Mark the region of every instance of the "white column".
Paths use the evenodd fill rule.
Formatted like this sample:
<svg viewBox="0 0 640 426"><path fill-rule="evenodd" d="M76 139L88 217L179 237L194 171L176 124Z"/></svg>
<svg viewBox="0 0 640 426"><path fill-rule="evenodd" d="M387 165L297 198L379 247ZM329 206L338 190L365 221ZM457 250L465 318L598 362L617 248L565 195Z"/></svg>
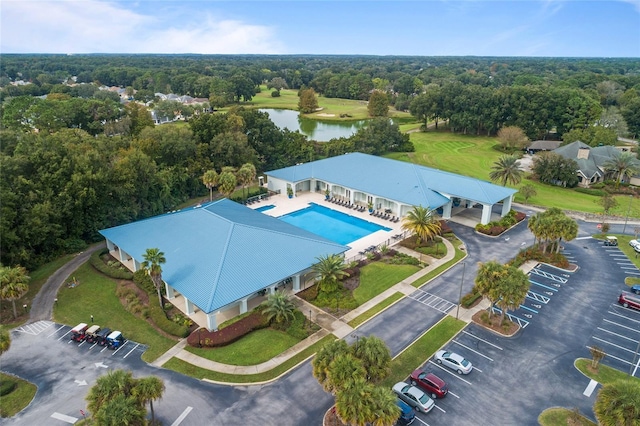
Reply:
<svg viewBox="0 0 640 426"><path fill-rule="evenodd" d="M292 288L294 292L296 292L300 291L300 274L295 274L297 275L293 276L293 286Z"/></svg>
<svg viewBox="0 0 640 426"><path fill-rule="evenodd" d="M492 205L483 204L482 215L481 220L481 224L485 225L489 223L491 220L491 215Z"/></svg>
<svg viewBox="0 0 640 426"><path fill-rule="evenodd" d="M276 286L275 284L269 287L269 294L274 294L276 291Z"/></svg>
<svg viewBox="0 0 640 426"><path fill-rule="evenodd" d="M510 196L504 199L503 201L503 205L501 215L503 217L507 215L511 209L513 195L510 195Z"/></svg>
<svg viewBox="0 0 640 426"><path fill-rule="evenodd" d="M113 250L114 246L114 245L110 240L106 239L106 245L108 250L111 251Z"/></svg>
<svg viewBox="0 0 640 426"><path fill-rule="evenodd" d="M165 286L166 294L167 299L171 300L175 298L175 296L174 289L165 282Z"/></svg>
<svg viewBox="0 0 640 426"><path fill-rule="evenodd" d="M118 260L122 263L124 263L123 258L123 253L122 249L118 247Z"/></svg>
<svg viewBox="0 0 640 426"><path fill-rule="evenodd" d="M194 306L192 302L185 297L185 310L187 315L192 315L194 312Z"/></svg>
<svg viewBox="0 0 640 426"><path fill-rule="evenodd" d="M248 311L248 307L247 304L248 298L244 298L240 300L240 314L246 313Z"/></svg>
<svg viewBox="0 0 640 426"><path fill-rule="evenodd" d="M206 314L207 322L207 329L210 331L217 331L218 329L216 314L215 312L211 312L211 313Z"/></svg>
<svg viewBox="0 0 640 426"><path fill-rule="evenodd" d="M442 208L443 209L442 218L445 219L449 219L451 218L452 206L452 202L451 200L445 204Z"/></svg>

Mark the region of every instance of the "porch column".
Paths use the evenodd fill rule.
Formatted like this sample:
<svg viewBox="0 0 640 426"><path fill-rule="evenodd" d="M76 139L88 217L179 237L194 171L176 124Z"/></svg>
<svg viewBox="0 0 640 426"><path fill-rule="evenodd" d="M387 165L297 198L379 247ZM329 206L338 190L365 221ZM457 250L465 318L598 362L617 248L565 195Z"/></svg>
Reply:
<svg viewBox="0 0 640 426"><path fill-rule="evenodd" d="M293 276L293 286L292 288L294 292L296 292L300 291L300 274L297 274Z"/></svg>
<svg viewBox="0 0 640 426"><path fill-rule="evenodd" d="M118 248L118 260L122 263L124 263L123 258L123 252L121 248L119 246Z"/></svg>
<svg viewBox="0 0 640 426"><path fill-rule="evenodd" d="M269 294L274 294L276 291L276 284L269 286Z"/></svg>
<svg viewBox="0 0 640 426"><path fill-rule="evenodd" d="M443 206L442 207L443 211L442 216L443 219L449 219L451 218L452 206L452 202L451 200L448 202Z"/></svg>
<svg viewBox="0 0 640 426"><path fill-rule="evenodd" d="M510 195L510 196L504 199L502 209L501 216L504 217L508 214L511 209L513 195Z"/></svg>
<svg viewBox="0 0 640 426"><path fill-rule="evenodd" d="M218 329L216 314L215 312L211 312L206 314L207 322L207 329L210 331L217 331Z"/></svg>
<svg viewBox="0 0 640 426"><path fill-rule="evenodd" d="M136 259L132 258L132 260L133 272L137 272L140 268L140 264Z"/></svg>
<svg viewBox="0 0 640 426"><path fill-rule="evenodd" d="M192 302L185 297L185 313L188 315L192 315L194 312L194 306Z"/></svg>
<svg viewBox="0 0 640 426"><path fill-rule="evenodd" d="M175 296L174 289L165 282L165 286L166 294L167 299L171 300L175 298Z"/></svg>
<svg viewBox="0 0 640 426"><path fill-rule="evenodd" d="M489 223L491 218L491 215L492 205L488 204L483 204L481 222L481 224L485 225Z"/></svg>
<svg viewBox="0 0 640 426"><path fill-rule="evenodd" d="M240 300L240 314L246 313L248 310L247 301L248 303L248 298L244 298Z"/></svg>
<svg viewBox="0 0 640 426"><path fill-rule="evenodd" d="M113 250L114 246L114 245L110 240L106 239L106 245L108 250L111 251Z"/></svg>

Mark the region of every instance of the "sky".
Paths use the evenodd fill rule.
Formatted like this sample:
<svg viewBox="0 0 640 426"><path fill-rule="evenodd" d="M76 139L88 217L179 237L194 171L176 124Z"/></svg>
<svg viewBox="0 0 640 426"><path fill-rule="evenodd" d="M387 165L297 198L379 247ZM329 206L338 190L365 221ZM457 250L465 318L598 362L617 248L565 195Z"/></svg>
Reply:
<svg viewBox="0 0 640 426"><path fill-rule="evenodd" d="M127 0L123 1L81 0L0 0L0 53L169 53L230 54L293 54L460 56L612 57L640 57L640 0L579 1L569 0L519 1L483 0L343 1L335 0L313 1L224 1L220 0L176 1Z"/></svg>

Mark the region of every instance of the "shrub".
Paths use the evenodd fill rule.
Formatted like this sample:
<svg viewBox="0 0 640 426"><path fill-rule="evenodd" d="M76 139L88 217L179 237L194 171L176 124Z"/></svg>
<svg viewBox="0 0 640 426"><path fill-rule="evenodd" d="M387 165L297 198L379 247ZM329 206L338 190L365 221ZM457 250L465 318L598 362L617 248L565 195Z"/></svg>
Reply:
<svg viewBox="0 0 640 426"><path fill-rule="evenodd" d="M137 270L133 275L133 280L136 285L141 289L146 292L150 295L156 295L157 293L156 288L148 273L143 270Z"/></svg>
<svg viewBox="0 0 640 426"><path fill-rule="evenodd" d="M605 190L588 188L577 187L573 189L575 190L573 191L590 195L601 197L606 195L607 193Z"/></svg>
<svg viewBox="0 0 640 426"><path fill-rule="evenodd" d="M287 334L299 340L303 340L309 336L309 332L307 330L305 326L307 320L302 312L295 310L294 313L294 318L286 330Z"/></svg>
<svg viewBox="0 0 640 426"><path fill-rule="evenodd" d="M104 274L109 277L116 279L122 279L131 280L133 277L133 273L125 269L121 269L118 267L111 266L107 264L102 260L102 256L108 254L108 249L103 249L105 250L95 252L91 255L90 260L90 264L98 271ZM121 265L118 261L117 265Z"/></svg>
<svg viewBox="0 0 640 426"><path fill-rule="evenodd" d="M169 319L167 317L163 309L155 303L151 303L148 309L148 317L152 320L154 324L167 333L182 338L188 336L189 332L189 328L186 326L181 324L177 324Z"/></svg>
<svg viewBox="0 0 640 426"><path fill-rule="evenodd" d="M17 382L14 380L3 380L5 381L0 381L0 396L4 396L9 394L15 390L17 386Z"/></svg>
<svg viewBox="0 0 640 426"><path fill-rule="evenodd" d="M308 301L312 301L316 299L318 295L319 287L317 283L297 293L296 295L304 300Z"/></svg>
<svg viewBox="0 0 640 426"><path fill-rule="evenodd" d="M280 91L275 90L271 92L271 97L280 97Z"/></svg>
<svg viewBox="0 0 640 426"><path fill-rule="evenodd" d="M242 319L227 326L217 331L199 330L194 331L187 339L188 344L192 346L198 347L200 342L203 346L212 347L218 347L227 345L236 341L250 332L257 329L266 328L269 324L269 320L258 311L254 312Z"/></svg>
<svg viewBox="0 0 640 426"><path fill-rule="evenodd" d="M470 308L476 301L482 297L483 296L479 293L475 292L474 288L472 291L466 294L461 300L461 305L465 308Z"/></svg>

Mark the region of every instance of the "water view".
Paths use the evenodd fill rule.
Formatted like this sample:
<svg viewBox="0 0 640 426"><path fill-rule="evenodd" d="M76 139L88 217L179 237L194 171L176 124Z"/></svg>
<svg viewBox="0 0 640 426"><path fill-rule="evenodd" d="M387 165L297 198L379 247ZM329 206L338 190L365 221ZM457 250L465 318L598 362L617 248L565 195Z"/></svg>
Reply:
<svg viewBox="0 0 640 426"><path fill-rule="evenodd" d="M367 120L361 120L345 122L323 122L305 118L300 116L298 111L278 109L260 109L261 112L266 112L277 127L281 129L287 128L291 131L298 131L308 137L308 139L321 142L325 142L335 138L349 137L356 133L359 129L366 127Z"/></svg>

